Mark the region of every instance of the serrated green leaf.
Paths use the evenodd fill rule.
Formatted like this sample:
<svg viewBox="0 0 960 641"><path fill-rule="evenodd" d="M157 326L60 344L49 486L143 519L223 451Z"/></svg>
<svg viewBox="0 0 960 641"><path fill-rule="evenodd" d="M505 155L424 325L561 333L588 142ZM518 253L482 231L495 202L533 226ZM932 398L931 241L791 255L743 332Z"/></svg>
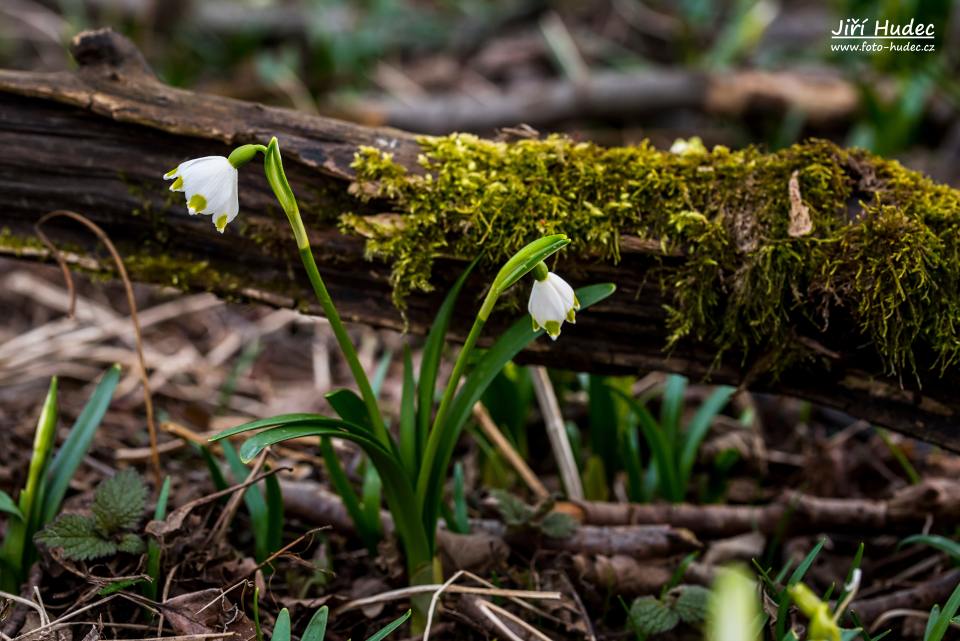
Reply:
<svg viewBox="0 0 960 641"><path fill-rule="evenodd" d="M634 600L629 610L629 619L631 627L639 634L645 636L650 636L663 633L673 629L681 621L678 614L655 597L645 596Z"/></svg>
<svg viewBox="0 0 960 641"><path fill-rule="evenodd" d="M136 529L145 511L147 489L137 472L128 468L101 482L95 493L92 509L97 526L102 532L109 534L122 530Z"/></svg>
<svg viewBox="0 0 960 641"><path fill-rule="evenodd" d="M516 527L528 524L534 513L532 509L516 497L503 490L494 489L489 492L497 501L497 508L500 513L503 520L507 525Z"/></svg>
<svg viewBox="0 0 960 641"><path fill-rule="evenodd" d="M127 532L122 535L117 543L117 547L118 551L131 554L141 554L144 550L144 540L138 535L131 532Z"/></svg>
<svg viewBox="0 0 960 641"><path fill-rule="evenodd" d="M543 534L551 538L558 539L568 538L573 535L578 526L577 522L571 515L558 512L549 512L541 521L539 527Z"/></svg>
<svg viewBox="0 0 960 641"><path fill-rule="evenodd" d="M77 514L65 514L60 516L36 535L35 539L50 547L61 548L65 557L71 560L82 561L113 555L117 550L116 544L101 537L97 532L97 527L93 518Z"/></svg>
<svg viewBox="0 0 960 641"><path fill-rule="evenodd" d="M674 591L677 596L673 608L683 622L693 625L699 625L705 621L707 612L707 606L710 594L709 590L701 586L689 585L680 585Z"/></svg>

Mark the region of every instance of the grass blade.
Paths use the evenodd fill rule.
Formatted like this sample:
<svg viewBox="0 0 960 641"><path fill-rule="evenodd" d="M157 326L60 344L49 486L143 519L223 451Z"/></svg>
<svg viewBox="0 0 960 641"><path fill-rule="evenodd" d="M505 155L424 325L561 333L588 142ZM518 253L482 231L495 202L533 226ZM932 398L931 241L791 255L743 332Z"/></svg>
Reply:
<svg viewBox="0 0 960 641"><path fill-rule="evenodd" d="M315 612L308 624L300 641L324 641L325 633L327 625L329 612L328 606L324 605Z"/></svg>
<svg viewBox="0 0 960 641"><path fill-rule="evenodd" d="M735 391L735 388L726 386L715 389L698 409L685 430L680 458L679 482L683 487L687 486L700 445L707 434L714 419L725 406Z"/></svg>
<svg viewBox="0 0 960 641"><path fill-rule="evenodd" d="M271 551L268 544L269 532L269 522L267 506L258 483L247 488L243 495L244 503L251 520L254 539L254 557L259 562L263 562L269 555ZM229 441L223 441L222 446L224 456L231 471L234 483L242 483L248 475L249 470Z"/></svg>
<svg viewBox="0 0 960 641"><path fill-rule="evenodd" d="M908 537L901 542L899 547L912 544L923 544L945 553L949 556L956 562L960 562L960 543L949 538L938 535L925 535L921 534Z"/></svg>
<svg viewBox="0 0 960 641"><path fill-rule="evenodd" d="M409 346L405 344L403 354L403 377L399 423L399 450L401 459L411 478L415 477L417 467L419 463L419 453L423 444L420 440L417 427L416 404L416 384L414 378L413 365Z"/></svg>
<svg viewBox="0 0 960 641"><path fill-rule="evenodd" d="M419 382L417 392L418 402L417 426L420 452L427 439L427 434L432 416L436 384L445 339L456 301L467 278L477 262L478 258L471 262L450 289L438 311L425 342L422 354Z"/></svg>
<svg viewBox="0 0 960 641"><path fill-rule="evenodd" d="M150 537L147 544L147 559L146 572L151 580L143 586L145 596L152 600L156 600L159 586L159 579L161 547L157 539ZM170 479L168 475L164 480L157 501L153 517L155 521L165 520L170 488Z"/></svg>
<svg viewBox="0 0 960 641"><path fill-rule="evenodd" d="M59 449L50 467L44 501L40 526L52 520L58 512L71 480L89 448L96 430L102 420L111 401L115 389L119 381L121 369L119 365L113 365L105 373L71 428L68 436Z"/></svg>
<svg viewBox="0 0 960 641"><path fill-rule="evenodd" d="M367 639L366 641L382 641L387 636L403 624L412 615L412 610L408 610L405 614L395 620Z"/></svg>
<svg viewBox="0 0 960 641"><path fill-rule="evenodd" d="M271 641L291 641L291 626L289 613L287 608L283 608L278 615L274 626L273 633L271 637Z"/></svg>

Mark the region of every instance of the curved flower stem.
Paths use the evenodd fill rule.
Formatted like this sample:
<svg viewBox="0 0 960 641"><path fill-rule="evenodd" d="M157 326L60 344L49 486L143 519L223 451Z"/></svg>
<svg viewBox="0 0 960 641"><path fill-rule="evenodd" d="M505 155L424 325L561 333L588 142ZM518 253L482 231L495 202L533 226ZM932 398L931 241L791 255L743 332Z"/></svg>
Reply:
<svg viewBox="0 0 960 641"><path fill-rule="evenodd" d="M264 168L266 177L289 221L298 246L301 258L316 296L329 323L360 392L370 418L375 437L387 447L392 449L392 445L370 383L359 361L356 351L315 263L308 237L300 214L298 204L283 170L278 142L275 136L264 151L257 145L254 151L265 153Z"/></svg>
<svg viewBox="0 0 960 641"><path fill-rule="evenodd" d="M346 360L369 413L377 438L390 448L390 445L385 426L373 390L358 358L355 347L350 339L316 265L310 246L300 247L301 258L317 298L332 329L342 352Z"/></svg>
<svg viewBox="0 0 960 641"><path fill-rule="evenodd" d="M418 481L417 494L421 502L425 497L425 487L429 477L429 471L433 466L441 440L440 432L449 406L453 399L470 354L497 299L499 292L491 288L485 298L482 306L464 343L459 352L429 433L427 439L426 448L422 461L421 472Z"/></svg>

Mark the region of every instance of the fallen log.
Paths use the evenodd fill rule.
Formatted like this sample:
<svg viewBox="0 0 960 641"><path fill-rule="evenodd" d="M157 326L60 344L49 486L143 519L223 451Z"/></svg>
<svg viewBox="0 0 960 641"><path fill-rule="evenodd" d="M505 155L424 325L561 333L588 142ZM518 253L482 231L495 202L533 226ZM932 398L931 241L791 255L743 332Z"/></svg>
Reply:
<svg viewBox="0 0 960 641"><path fill-rule="evenodd" d="M227 153L235 145L280 138L291 183L301 203L320 267L346 320L423 334L433 317L441 295L413 292L406 300L406 320L391 303L390 264L366 260L364 239L337 231L341 215L349 211L361 220L396 211L396 205L379 198L360 202L348 191L356 176L352 167L359 145L392 153L392 161L415 172L421 149L413 135L398 130L365 128L333 120L172 88L157 80L133 44L108 30L78 35L72 48L78 71L46 74L0 70L0 144L6 151L0 158L0 254L49 261L48 251L35 238L34 223L49 210L68 209L83 213L107 231L124 257L132 279L318 313L285 223L264 180L253 170L241 174L241 217L224 235L216 234L208 218L188 216L178 195L169 193L159 176L188 157ZM622 234L616 238L619 263L583 252L568 251L563 267L581 283L613 281L619 294L581 315L559 342L539 341L523 354L523 360L574 369L613 373L667 371L801 397L957 450L955 424L960 402L954 390L960 378L951 362L938 371L938 356L919 348L909 356L923 375L891 371L858 326L840 311L821 334L814 325L798 329L792 342L814 356L770 377L762 354L743 355L733 348L718 358L717 346L687 337L665 352L670 288L643 287L653 268L668 271L684 264L684 254L653 239ZM73 266L104 277L115 273L94 240L68 221L56 220L43 227ZM867 158L852 156L836 170L845 172L861 202L876 196L878 189ZM461 269L463 255L436 259L433 281L440 293ZM452 339L463 338L471 316L465 309L453 322ZM489 335L515 315L505 312L492 319ZM741 237L744 262L752 259L749 232ZM855 220L860 213L855 202L838 204ZM791 187L798 213L806 207ZM474 291L483 287L483 275L476 276ZM958 283L944 282L944 292Z"/></svg>

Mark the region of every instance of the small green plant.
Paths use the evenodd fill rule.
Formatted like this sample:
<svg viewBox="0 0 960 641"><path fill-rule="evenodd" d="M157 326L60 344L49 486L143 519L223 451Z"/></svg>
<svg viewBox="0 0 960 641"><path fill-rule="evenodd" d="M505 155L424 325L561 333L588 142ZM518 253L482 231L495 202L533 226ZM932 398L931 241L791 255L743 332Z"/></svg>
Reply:
<svg viewBox="0 0 960 641"><path fill-rule="evenodd" d="M942 610L935 604L931 610L925 630L923 641L942 641L951 625L960 625L960 621L957 620L957 613L960 608L960 585L958 585L953 592Z"/></svg>
<svg viewBox="0 0 960 641"><path fill-rule="evenodd" d="M120 367L114 364L103 376L74 423L60 448L53 455L58 417L57 398L57 378L52 379L37 425L26 484L20 492L16 502L6 494L0 493L0 509L10 515L5 536L0 551L0 590L16 593L37 556L34 540L35 534L54 518L59 511L70 481L83 459L110 402L119 379Z"/></svg>
<svg viewBox="0 0 960 641"><path fill-rule="evenodd" d="M146 506L147 488L135 470L127 468L100 483L95 492L90 516L76 513L62 514L46 526L35 536L35 540L53 548L60 548L66 559L81 561L113 556L119 552L134 554L140 554L144 549L144 541L136 532Z"/></svg>
<svg viewBox="0 0 960 641"><path fill-rule="evenodd" d="M570 537L577 530L577 522L573 517L567 514L553 510L555 503L551 498L543 501L532 507L504 490L491 490L491 494L497 501L497 508L504 522L511 530L526 533L534 533L557 539Z"/></svg>
<svg viewBox="0 0 960 641"><path fill-rule="evenodd" d="M371 384L316 265L296 199L284 173L277 138L268 145L244 145L234 150L229 158L210 157L186 161L165 176L174 191L183 191L190 212L209 215L220 232L238 215L237 168L263 153L266 178L289 221L306 273L353 376L360 395L350 390L334 391L326 397L338 417L310 414L291 414L255 421L223 432L212 440L261 429L245 441L238 454L247 463L270 445L301 437L341 438L360 445L376 472L361 498L339 473L341 467L330 449L322 451L335 485L366 543L376 539L378 500L381 491L391 512L406 559L409 578L413 583L438 582L441 578L435 547L437 522L444 502L443 491L455 444L475 404L503 366L543 332L556 339L564 322L573 322L575 311L604 299L614 291L613 285L596 285L575 291L543 263L570 242L562 233L533 240L505 262L490 285L457 358L436 409L434 403L443 345L456 300L470 270L466 270L442 303L427 338L418 380L408 350L404 357L404 383L397 439L388 429ZM515 323L478 359L470 359L484 326L501 295L531 271L535 278L529 302L530 316Z"/></svg>
<svg viewBox="0 0 960 641"><path fill-rule="evenodd" d="M677 627L681 622L691 626L700 627L706 620L709 591L701 586L689 585L681 585L662 592L659 597L650 595L639 597L632 602L629 611L629 622L639 641L643 641L649 637L668 632Z"/></svg>
<svg viewBox="0 0 960 641"><path fill-rule="evenodd" d="M322 606L313 615L301 637L301 641L324 641L329 615L328 606ZM289 612L285 607L278 614L270 641L291 641L291 624ZM369 638L365 641L380 641L400 627L412 615L409 609L407 612L385 626ZM255 596L254 621L257 641L263 641L263 635L260 624L256 598Z"/></svg>
<svg viewBox="0 0 960 641"><path fill-rule="evenodd" d="M607 389L624 402L636 421L637 428L629 424L620 437L619 459L626 470L631 497L651 498L653 488L663 498L672 502L681 502L685 499L699 448L707 434L713 421L725 406L735 391L732 387L722 386L715 389L697 410L687 424L683 424L683 402L688 379L677 375L669 375L661 399L659 420L648 410L644 401L636 399L620 387L608 386ZM651 454L649 466L645 473L641 471L636 432L638 428Z"/></svg>
<svg viewBox="0 0 960 641"><path fill-rule="evenodd" d="M282 531L284 520L282 492L279 482L274 474L247 488L243 495L244 505L250 519L254 546L254 559L261 563L282 546ZM227 441L222 441L221 446L231 480L235 483L242 483L246 478L249 471L232 445ZM200 450L208 469L215 488L219 491L227 488L229 484L219 461L209 448L200 446Z"/></svg>

